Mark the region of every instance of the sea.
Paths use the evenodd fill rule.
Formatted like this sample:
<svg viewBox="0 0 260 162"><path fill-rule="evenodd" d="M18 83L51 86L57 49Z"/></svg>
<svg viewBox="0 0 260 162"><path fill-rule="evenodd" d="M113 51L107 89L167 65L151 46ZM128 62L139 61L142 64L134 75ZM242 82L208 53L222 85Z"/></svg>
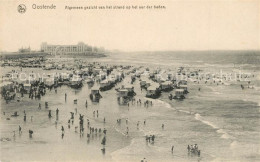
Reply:
<svg viewBox="0 0 260 162"><path fill-rule="evenodd" d="M137 103L123 104L118 104L115 88L101 93L102 97L99 103L89 101L90 87L85 83L81 89L76 90L66 86L58 87L56 92L47 90L47 94L40 99L30 99L27 95L18 102L14 100L8 103L1 99L1 120L0 124L1 136L1 161L134 161L199 161L260 161L260 51L254 51L165 51L163 52L125 52L109 53L107 57L99 58L79 58L89 62L99 62L103 64L129 65L138 67L142 66L151 69L157 68L175 70L179 67L195 69L216 74L223 72L236 74L240 72L250 74L250 88L241 89L241 83L246 86L248 82L235 80L221 84L188 81L188 93L184 100L169 100L168 95L174 92L163 92L158 99L149 99L145 97L146 91L140 89L140 84L138 78L133 84L136 94L135 99L150 100L153 104L146 107ZM104 134L93 134L88 138L87 118L90 122L90 126L96 128L107 129L105 151L100 150L104 147L101 143ZM200 156L188 154L187 146L197 144L201 152ZM79 125L79 114L84 115L84 134L82 135L76 130ZM74 124L68 128L68 121L71 112L75 112L77 108ZM1 75L14 70L22 70L15 67L1 67ZM35 68L22 68L23 72L45 72L44 70ZM154 143L146 143L145 135L155 135ZM127 77L116 86L130 84L130 76ZM55 125L55 112L56 108L60 109L58 121ZM61 125L66 129L63 139L61 135ZM48 115L50 109L54 116L49 120ZM99 117L93 116L93 111L99 111ZM32 139L28 133L29 129L34 131ZM16 110L20 116L10 117ZM19 124L22 128L22 134L18 133ZM49 103L49 109L44 107L45 102ZM24 123L24 110L27 115L27 119ZM50 72L59 72L67 70L51 70ZM117 119L121 119L121 124L117 124ZM39 102L43 108L38 109ZM68 96L65 102L65 92ZM77 98L77 105L73 102ZM86 99L89 104L85 106ZM171 149L174 145L173 153ZM127 135L127 126L129 131Z"/></svg>

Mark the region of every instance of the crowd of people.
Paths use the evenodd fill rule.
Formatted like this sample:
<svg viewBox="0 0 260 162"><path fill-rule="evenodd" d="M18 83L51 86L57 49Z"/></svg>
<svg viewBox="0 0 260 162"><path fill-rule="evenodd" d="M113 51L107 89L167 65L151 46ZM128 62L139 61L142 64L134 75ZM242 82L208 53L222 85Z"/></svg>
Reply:
<svg viewBox="0 0 260 162"><path fill-rule="evenodd" d="M105 152L105 148L107 137L107 135L106 137L107 131L104 127L102 132L102 128L98 128L96 127L90 126L90 121L91 120L87 119L87 128L89 132L87 132L87 137L88 141L90 140L90 136L97 135L101 136L103 132L103 137L101 141L100 141L103 146L102 150L103 154ZM134 105L140 106L144 105L144 107L148 107L153 105L153 103L151 100L147 100L143 101L140 99L136 99L133 97L127 104L128 108L130 106L129 103L133 103L131 104ZM75 129L76 134L79 127L80 136L84 134L84 115L80 114L79 115L79 123L78 127L76 124ZM77 108L73 109L75 110L74 112L70 112L70 117L68 120L68 129L70 129L72 124L73 126L74 124L74 119L78 112L77 113ZM197 144L189 146L188 147L188 151L189 153L198 154L199 157L200 155L200 150L198 150L198 148ZM154 144L155 140L155 135L153 134L151 135L146 135L145 137L146 143L149 143ZM128 118L125 118L126 130L126 135L129 135L129 128L128 124L129 120ZM57 126L59 118L59 111L60 111L57 107L56 112L56 118L55 125ZM63 139L65 136L65 129L63 125L61 125L61 138ZM99 118L99 111L97 110L93 110L93 114L92 112L94 118ZM53 116L52 115L52 110L48 110L48 117L50 120ZM123 119L119 118L115 122L119 125L121 125ZM29 137L32 138L33 132L33 130L29 130ZM140 121L137 121L136 125L138 130L140 125ZM19 124L19 134L22 134L22 128ZM48 102L45 102L45 109L49 108ZM26 122L26 113L24 110L24 122ZM145 127L146 123L146 119L143 120L143 124ZM67 95L65 92L65 102L67 102ZM40 110L42 106L41 107L41 103L39 103L38 109ZM105 116L103 119L103 123L106 123L106 119ZM87 109L88 104L86 99L85 106ZM164 124L161 125L162 129L166 128L165 127ZM173 153L174 147L174 146L172 146L171 150ZM57 90L55 90L55 93L57 93ZM147 161L145 159L145 157L143 161ZM74 105L76 100L75 101L74 99ZM32 117L31 115L31 119L32 121ZM30 94L29 97L31 98Z"/></svg>
<svg viewBox="0 0 260 162"><path fill-rule="evenodd" d="M199 149L197 144L193 144L195 145L188 145L187 148L189 154L198 154L196 155L200 156L201 152Z"/></svg>
<svg viewBox="0 0 260 162"><path fill-rule="evenodd" d="M145 136L146 142L153 143L155 142L155 135L148 135L150 136L147 135Z"/></svg>

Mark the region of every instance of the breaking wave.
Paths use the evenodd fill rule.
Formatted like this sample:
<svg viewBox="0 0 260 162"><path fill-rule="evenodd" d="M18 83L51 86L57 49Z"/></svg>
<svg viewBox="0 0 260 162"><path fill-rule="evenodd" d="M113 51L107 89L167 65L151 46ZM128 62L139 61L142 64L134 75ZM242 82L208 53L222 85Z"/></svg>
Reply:
<svg viewBox="0 0 260 162"><path fill-rule="evenodd" d="M222 129L221 129L216 125L213 123L202 119L201 115L197 113L195 115L195 119L200 121L207 125L211 126L212 128L216 129L216 132L220 134L222 134L221 138L226 139L231 139L235 138L233 137L226 132Z"/></svg>

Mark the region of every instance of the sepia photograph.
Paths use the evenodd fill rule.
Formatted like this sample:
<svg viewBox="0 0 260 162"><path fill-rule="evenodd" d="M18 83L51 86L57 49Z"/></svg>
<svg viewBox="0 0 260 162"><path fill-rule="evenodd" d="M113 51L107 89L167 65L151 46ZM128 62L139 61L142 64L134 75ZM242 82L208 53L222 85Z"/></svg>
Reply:
<svg viewBox="0 0 260 162"><path fill-rule="evenodd" d="M0 110L0 161L6 162L19 161L61 161L114 162L253 162L260 161L260 14L260 1L256 0L94 0L1 0L0 5L0 80L1 89Z"/></svg>

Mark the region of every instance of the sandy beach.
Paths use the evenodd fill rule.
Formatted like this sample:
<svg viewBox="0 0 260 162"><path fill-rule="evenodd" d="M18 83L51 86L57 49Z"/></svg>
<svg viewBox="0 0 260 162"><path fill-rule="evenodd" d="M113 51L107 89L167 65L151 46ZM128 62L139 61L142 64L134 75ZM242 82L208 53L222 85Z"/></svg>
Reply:
<svg viewBox="0 0 260 162"><path fill-rule="evenodd" d="M259 157L259 132L259 105L258 101L259 92L255 89L249 89L241 90L240 83L227 85L208 84L188 81L188 87L189 93L184 101L171 100L167 97L173 92L163 92L158 99L146 98L146 91L140 89L140 80L138 79L132 84L136 93L135 99L143 101L141 105L130 100L129 104L118 104L115 88L101 92L102 97L98 103L92 102L89 97L91 86L85 83L81 89L74 89L64 85L57 88L57 92L48 90L40 99L30 99L27 94L18 102L12 99L7 105L2 97L1 102L1 152L3 161L32 161L37 160L50 161L139 161L145 158L149 161L181 161L218 161L227 160L234 161L241 160L257 161ZM90 127L107 129L105 151L102 152L103 145L101 143L104 133L93 133L87 138L88 131L87 118L90 123ZM189 156L186 147L191 144L198 144L201 151L201 156ZM84 134L79 134L79 128L75 131L75 127L79 127L79 113L84 115ZM118 83L117 87L131 83L131 75L126 75L122 82ZM40 68L23 68L23 72L44 72ZM68 119L70 119L70 112L75 112L74 124L70 124L68 129ZM145 136L155 135L154 143L147 143ZM3 72L7 72L11 70L20 70L20 68L1 67ZM99 61L104 64L113 59L112 55ZM144 57L137 63L131 63L137 66L148 60ZM59 117L56 126L55 111L58 107ZM147 100L152 101L152 105L145 106L143 102ZM66 129L62 139L61 125ZM32 139L28 133L29 129L34 131ZM20 116L10 117L16 110ZM175 64L175 68L184 63L180 61ZM48 118L48 111L52 111L52 118ZM18 129L19 124L23 129L20 135ZM51 70L50 72L61 72L67 70ZM94 117L93 112L98 110L99 115ZM25 110L27 117L26 123L23 119ZM49 108L44 107L44 102L48 102ZM165 69L173 67L161 64ZM37 109L40 102L42 109ZM85 103L87 99L88 105L86 109ZM174 144L174 152L170 150ZM65 102L65 92L68 96ZM121 124L116 123L121 118ZM77 105L73 102L77 98ZM147 67L152 67L156 64L152 64ZM114 60L114 64L120 63ZM230 69L228 65L224 69ZM257 77L254 83L258 83Z"/></svg>

